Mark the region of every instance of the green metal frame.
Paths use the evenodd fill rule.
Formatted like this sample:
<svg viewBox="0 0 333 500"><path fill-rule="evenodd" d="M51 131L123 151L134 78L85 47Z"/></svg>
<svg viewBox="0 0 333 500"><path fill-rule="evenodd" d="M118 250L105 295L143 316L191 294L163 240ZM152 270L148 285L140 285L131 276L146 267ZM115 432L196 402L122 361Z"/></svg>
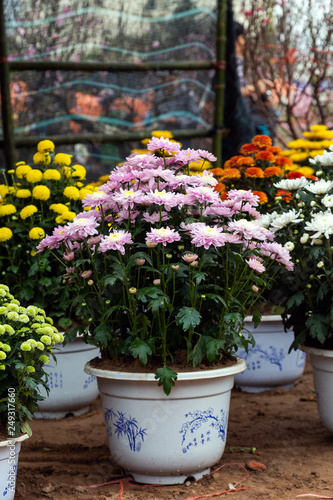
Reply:
<svg viewBox="0 0 333 500"><path fill-rule="evenodd" d="M40 141L40 136L32 136L15 138L14 134L10 93L10 72L30 70L37 71L55 70L93 72L99 71L116 72L139 72L169 70L206 70L215 69L215 101L214 124L211 129L188 129L171 131L176 139L200 137L213 137L213 151L220 165L222 156L222 138L226 132L223 126L225 80L226 19L227 0L218 0L218 12L216 50L216 61L185 61L131 64L132 63L89 63L85 62L79 63L46 61L38 62L16 61L8 61L3 0L0 0L0 87L2 107L3 137L0 141L0 148L4 150L6 169L12 168L16 161L16 148L34 146ZM52 136L47 137L57 145L95 142L102 143L113 143L139 140L147 137L151 131L147 129L139 132L126 132L115 134L77 134Z"/></svg>

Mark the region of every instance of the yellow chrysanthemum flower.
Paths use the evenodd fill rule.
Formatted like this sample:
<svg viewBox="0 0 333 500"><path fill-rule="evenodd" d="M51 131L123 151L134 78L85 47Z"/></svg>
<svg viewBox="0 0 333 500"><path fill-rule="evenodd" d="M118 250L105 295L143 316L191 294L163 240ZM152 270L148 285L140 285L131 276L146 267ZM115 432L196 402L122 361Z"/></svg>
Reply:
<svg viewBox="0 0 333 500"><path fill-rule="evenodd" d="M37 253L37 251L35 250L31 250L30 254L33 258Z"/></svg>
<svg viewBox="0 0 333 500"><path fill-rule="evenodd" d="M31 196L31 191L28 189L18 189L15 194L17 198L27 198Z"/></svg>
<svg viewBox="0 0 333 500"><path fill-rule="evenodd" d="M72 155L70 155L63 153L59 153L55 155L54 159L54 163L60 165L64 166L68 166L72 163L71 162Z"/></svg>
<svg viewBox="0 0 333 500"><path fill-rule="evenodd" d="M45 180L55 180L57 181L61 179L61 175L59 171L55 169L46 169L44 172L43 176Z"/></svg>
<svg viewBox="0 0 333 500"><path fill-rule="evenodd" d="M78 200L80 196L80 192L79 191L76 187L72 186L67 186L64 190L63 192L64 196L70 199L74 200Z"/></svg>
<svg viewBox="0 0 333 500"><path fill-rule="evenodd" d="M76 164L71 167L71 176L76 179L82 180L85 179L86 175L86 170L82 165Z"/></svg>
<svg viewBox="0 0 333 500"><path fill-rule="evenodd" d="M134 149L130 151L132 152L130 153L143 154L152 154L152 152L147 149ZM121 161L120 163L117 165L121 165Z"/></svg>
<svg viewBox="0 0 333 500"><path fill-rule="evenodd" d="M333 131L327 130L322 130L324 131L312 132L304 132L303 134L306 138L311 139L331 139L333 136Z"/></svg>
<svg viewBox="0 0 333 500"><path fill-rule="evenodd" d="M329 128L325 125L316 124L314 125L313 125L309 128L314 132L318 132L323 131L328 129Z"/></svg>
<svg viewBox="0 0 333 500"><path fill-rule="evenodd" d="M59 203L57 204L51 204L49 208L55 212L59 214L61 214L67 211L68 211L68 207L66 205Z"/></svg>
<svg viewBox="0 0 333 500"><path fill-rule="evenodd" d="M14 174L15 172L15 170L13 169L11 169L6 172L9 174Z"/></svg>
<svg viewBox="0 0 333 500"><path fill-rule="evenodd" d="M93 193L93 191L87 188L81 188L79 192L79 198L81 201L88 195Z"/></svg>
<svg viewBox="0 0 333 500"><path fill-rule="evenodd" d="M43 178L43 172L37 169L33 169L27 173L26 179L27 181L32 183L35 182L40 182Z"/></svg>
<svg viewBox="0 0 333 500"><path fill-rule="evenodd" d="M42 200L44 201L49 199L51 195L51 193L50 189L46 186L42 185L37 185L39 186L35 186L32 192L32 196L36 199Z"/></svg>
<svg viewBox="0 0 333 500"><path fill-rule="evenodd" d="M303 173L306 177L314 174L315 172L315 170L314 169L310 167L305 166L303 167L299 167L297 171Z"/></svg>
<svg viewBox="0 0 333 500"><path fill-rule="evenodd" d="M197 162L191 162L189 165L189 169L193 171L198 171L210 169L212 166L212 164L208 161L201 160Z"/></svg>
<svg viewBox="0 0 333 500"><path fill-rule="evenodd" d="M16 212L16 207L12 204L6 204L0 206L0 216L3 216L10 215Z"/></svg>
<svg viewBox="0 0 333 500"><path fill-rule="evenodd" d="M51 153L54 151L55 147L54 143L52 141L48 140L43 140L38 143L37 148L38 151L43 153L47 152Z"/></svg>
<svg viewBox="0 0 333 500"><path fill-rule="evenodd" d="M108 182L110 175L111 174L107 174L102 176L101 176L97 179L103 184L105 183Z"/></svg>
<svg viewBox="0 0 333 500"><path fill-rule="evenodd" d="M48 153L36 152L33 157L34 164L47 165L51 163L51 158L49 154Z"/></svg>
<svg viewBox="0 0 333 500"><path fill-rule="evenodd" d="M56 222L60 217L62 219L60 223L66 222L68 221L72 221L76 216L77 215L76 212L70 211L67 210L67 211L62 214L56 218Z"/></svg>
<svg viewBox="0 0 333 500"><path fill-rule="evenodd" d="M9 193L9 189L7 185L1 184L0 185L0 197L5 198L8 193Z"/></svg>
<svg viewBox="0 0 333 500"><path fill-rule="evenodd" d="M12 238L13 234L10 228L5 227L1 227L0 230L0 241L3 242L4 242Z"/></svg>
<svg viewBox="0 0 333 500"><path fill-rule="evenodd" d="M298 153L294 154L289 157L293 162L301 162L307 160L309 158L309 154L306 152L301 152L303 153Z"/></svg>
<svg viewBox="0 0 333 500"><path fill-rule="evenodd" d="M31 216L38 211L37 207L34 205L26 205L20 212L20 218L24 220Z"/></svg>
<svg viewBox="0 0 333 500"><path fill-rule="evenodd" d="M44 238L45 236L45 232L43 228L38 227L34 227L29 231L29 235L28 235L30 239L39 240Z"/></svg>
<svg viewBox="0 0 333 500"><path fill-rule="evenodd" d="M28 165L24 164L20 165L16 168L16 176L21 179L23 179L31 169L32 168Z"/></svg>
<svg viewBox="0 0 333 500"><path fill-rule="evenodd" d="M80 188L84 187L84 183L83 183L79 181L75 183L75 186L80 189Z"/></svg>
<svg viewBox="0 0 333 500"><path fill-rule="evenodd" d="M323 155L325 150L323 149L321 150L319 150L309 151L309 157L313 158L319 155Z"/></svg>

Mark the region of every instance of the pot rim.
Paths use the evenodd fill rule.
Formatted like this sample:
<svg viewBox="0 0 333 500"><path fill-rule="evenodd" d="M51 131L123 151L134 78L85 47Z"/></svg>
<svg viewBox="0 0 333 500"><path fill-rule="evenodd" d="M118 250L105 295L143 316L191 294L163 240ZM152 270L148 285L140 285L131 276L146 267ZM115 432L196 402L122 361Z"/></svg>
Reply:
<svg viewBox="0 0 333 500"><path fill-rule="evenodd" d="M308 354L312 354L317 356L333 358L333 350L310 347L302 345L298 347L300 348L300 349Z"/></svg>
<svg viewBox="0 0 333 500"><path fill-rule="evenodd" d="M263 323L265 321L273 322L282 321L282 316L280 315L271 315L267 314L269 315L262 315L262 318L260 323L259 324ZM252 316L250 315L248 316L246 316L244 320L245 322L249 322L253 323Z"/></svg>
<svg viewBox="0 0 333 500"><path fill-rule="evenodd" d="M29 438L30 436L26 433L16 438L11 438L4 441L0 441L0 447L9 446L13 444L13 442L15 443L22 442Z"/></svg>
<svg viewBox="0 0 333 500"><path fill-rule="evenodd" d="M212 370L200 370L188 372L183 372L177 373L177 381L210 379L215 378L219 378L222 376L234 375L243 371L246 369L246 364L244 360L240 358L237 358L237 363L231 366ZM105 370L90 366L90 362L87 362L84 368L84 371L89 374L98 377L121 380L133 381L156 382L155 375L154 373L140 373L119 371Z"/></svg>

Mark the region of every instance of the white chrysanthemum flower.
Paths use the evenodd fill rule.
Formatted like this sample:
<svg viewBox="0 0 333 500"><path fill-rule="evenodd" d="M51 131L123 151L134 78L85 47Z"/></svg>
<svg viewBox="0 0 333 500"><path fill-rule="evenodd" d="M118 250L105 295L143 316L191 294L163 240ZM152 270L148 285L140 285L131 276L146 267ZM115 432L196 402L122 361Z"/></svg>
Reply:
<svg viewBox="0 0 333 500"><path fill-rule="evenodd" d="M298 223L302 221L303 220L302 218L298 218L301 212L300 211L296 212L296 210L292 209L275 218L274 219L271 223L270 228L271 231L275 232L290 224L291 223Z"/></svg>
<svg viewBox="0 0 333 500"><path fill-rule="evenodd" d="M277 216L278 218L278 214L275 210L274 212L270 213L263 214L260 218L256 220L256 223L265 228L266 228L267 230Z"/></svg>
<svg viewBox="0 0 333 500"><path fill-rule="evenodd" d="M308 233L304 233L300 239L300 243L304 244L308 242L309 238L309 234Z"/></svg>
<svg viewBox="0 0 333 500"><path fill-rule="evenodd" d="M321 179L323 180L312 182L313 183L308 183L305 187L306 190L314 194L326 194L333 186L333 181L327 180Z"/></svg>
<svg viewBox="0 0 333 500"><path fill-rule="evenodd" d="M328 194L324 196L321 201L322 202L324 206L328 208L333 207L333 194Z"/></svg>
<svg viewBox="0 0 333 500"><path fill-rule="evenodd" d="M313 158L314 159L309 159L310 163L315 164L318 162L322 165L327 166L333 166L333 152L324 151L323 154L324 155L318 155ZM332 147L331 145L330 150Z"/></svg>
<svg viewBox="0 0 333 500"><path fill-rule="evenodd" d="M319 239L319 238L325 236L325 238L329 238L333 233L333 215L331 211L325 211L327 212L322 212L315 214L310 222L306 222L306 231L312 231L314 234L311 235L312 240Z"/></svg>
<svg viewBox="0 0 333 500"><path fill-rule="evenodd" d="M293 179L283 179L279 182L274 184L274 186L280 189L291 191L297 190L304 187L308 184L308 180L304 177L299 177L301 178Z"/></svg>
<svg viewBox="0 0 333 500"><path fill-rule="evenodd" d="M289 241L285 243L284 246L288 251L290 251L294 250L295 246L293 242Z"/></svg>

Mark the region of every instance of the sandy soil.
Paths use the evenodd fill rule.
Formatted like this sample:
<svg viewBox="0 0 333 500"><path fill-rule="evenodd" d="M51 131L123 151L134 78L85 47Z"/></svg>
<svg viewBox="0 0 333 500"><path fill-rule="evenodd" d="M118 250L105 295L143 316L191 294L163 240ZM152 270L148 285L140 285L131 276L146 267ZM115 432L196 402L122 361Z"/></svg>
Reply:
<svg viewBox="0 0 333 500"><path fill-rule="evenodd" d="M333 498L333 436L321 424L317 409L313 387L311 368L307 365L304 374L290 391L280 388L258 394L250 394L232 390L230 415L226 448L221 460L213 469L211 474L197 482L187 481L184 485L155 487L138 485L130 482L130 478L124 479L121 469L111 466L102 411L99 398L91 407L89 413L79 417L70 416L61 420L36 420L32 422L33 436L22 445L19 461L16 500L36 500L40 499L61 500L192 500L202 498L220 498L226 496L241 500L295 500L299 498ZM262 468L251 469L248 464L253 461L263 464ZM233 492L225 493L230 488L230 484L237 488ZM255 454L250 453L251 446L256 448Z"/></svg>

